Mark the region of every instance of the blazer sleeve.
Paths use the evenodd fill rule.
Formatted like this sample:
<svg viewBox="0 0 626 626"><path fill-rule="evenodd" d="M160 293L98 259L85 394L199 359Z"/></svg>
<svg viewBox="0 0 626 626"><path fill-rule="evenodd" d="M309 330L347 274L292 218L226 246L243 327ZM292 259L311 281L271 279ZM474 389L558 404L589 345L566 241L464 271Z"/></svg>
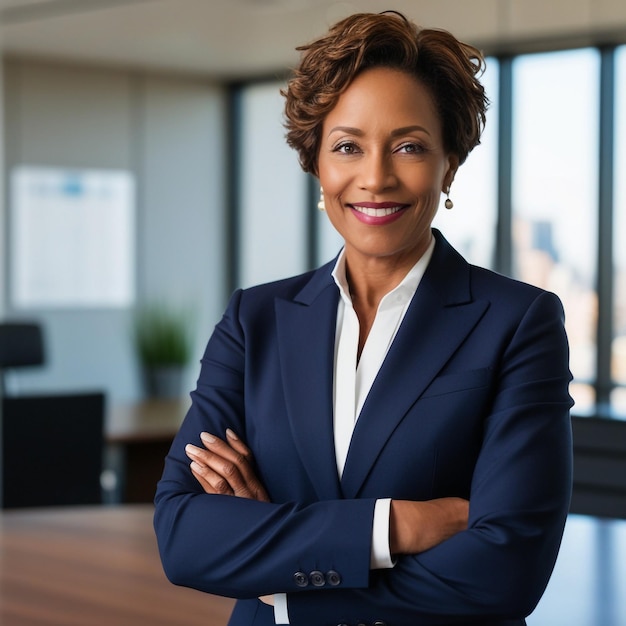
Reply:
<svg viewBox="0 0 626 626"><path fill-rule="evenodd" d="M290 621L303 626L382 619L397 626L444 623L466 623L470 616L514 618L529 615L542 594L555 562L569 505L571 482L571 440L568 353L560 303L556 296L541 291L529 307L510 340L499 367L498 385L489 415L485 418L483 443L472 479L469 529L420 555L401 557L393 569L370 571L369 566L374 499L360 499L313 502L263 503L233 497L204 494L192 476L183 450L186 442L198 443L201 430L222 434L227 426L244 433L244 336L238 320L239 293L235 295L209 343L191 409L172 446L156 496L155 527L164 568L171 582L231 597L249 597L287 591ZM338 586L302 591L293 573L330 568L342 574Z"/></svg>
<svg viewBox="0 0 626 626"><path fill-rule="evenodd" d="M466 623L471 616L508 619L525 617L533 611L547 584L557 556L570 502L572 478L571 401L568 391L570 379L568 346L563 324L563 309L555 294L541 292L528 309L512 338L500 364L499 384L491 410L485 421L483 443L472 479L469 528L430 550L418 555L401 557L393 570L372 571L369 589L320 592L334 597L332 602L325 602L316 594L289 594L288 599L292 623L315 624L331 623L336 615L363 616L374 619L384 616L386 623L397 625Z"/></svg>
<svg viewBox="0 0 626 626"><path fill-rule="evenodd" d="M309 502L265 503L238 497L206 494L191 473L184 449L187 442L202 446L199 436L203 430L222 436L228 426L238 433L245 433L244 400L245 355L243 333L238 317L241 291L234 294L226 311L207 345L196 390L192 394L192 405L166 457L164 471L156 490L154 524L163 567L170 582L224 596L246 598L277 592L301 590L297 574L317 571L320 562L335 562L338 555L344 555L341 575L343 583L350 587L367 587L369 580L369 561L375 499ZM296 553L303 556L294 562Z"/></svg>

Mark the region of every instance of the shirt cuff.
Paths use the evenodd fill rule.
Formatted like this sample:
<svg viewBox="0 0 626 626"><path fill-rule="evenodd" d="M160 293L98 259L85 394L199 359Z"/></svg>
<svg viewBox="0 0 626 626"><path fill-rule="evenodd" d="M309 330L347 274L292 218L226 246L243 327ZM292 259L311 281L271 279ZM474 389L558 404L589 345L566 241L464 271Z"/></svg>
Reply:
<svg viewBox="0 0 626 626"><path fill-rule="evenodd" d="M276 624L290 624L289 619L287 605L287 593L275 593L274 596L274 618Z"/></svg>
<svg viewBox="0 0 626 626"><path fill-rule="evenodd" d="M374 511L370 565L370 569L384 569L394 567L395 563L391 556L389 541L390 507L392 499L380 499L376 501Z"/></svg>

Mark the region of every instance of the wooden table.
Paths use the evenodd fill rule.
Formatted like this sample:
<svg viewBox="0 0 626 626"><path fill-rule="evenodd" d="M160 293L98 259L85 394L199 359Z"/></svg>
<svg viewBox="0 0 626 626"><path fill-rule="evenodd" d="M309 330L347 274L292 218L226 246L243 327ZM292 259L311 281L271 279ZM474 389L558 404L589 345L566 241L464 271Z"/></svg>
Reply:
<svg viewBox="0 0 626 626"><path fill-rule="evenodd" d="M112 407L106 416L105 425L106 440L111 443L124 443L158 441L171 441L178 429L190 405L190 399L171 400L163 399L153 399L136 403Z"/></svg>
<svg viewBox="0 0 626 626"><path fill-rule="evenodd" d="M0 624L10 626L62 625L67 626L172 626L225 626L235 601L175 586L167 581L161 567L152 526L153 507L146 505L127 505L120 507L99 507L40 510L7 511L0 514Z"/></svg>
<svg viewBox="0 0 626 626"><path fill-rule="evenodd" d="M167 581L162 571L152 527L153 508L148 505L125 505L117 507L97 507L42 510L14 510L0 513L0 624L8 626L225 626L235 601L175 586ZM606 520L572 514L568 520L558 561L545 594L536 610L528 619L528 626L626 626L626 520Z"/></svg>
<svg viewBox="0 0 626 626"><path fill-rule="evenodd" d="M190 405L190 399L172 400L159 400L145 401L130 405L114 407L107 413L105 424L105 437L107 445L105 464L117 477L118 483L112 501L126 503L152 503L156 484L162 473L164 460L173 439Z"/></svg>

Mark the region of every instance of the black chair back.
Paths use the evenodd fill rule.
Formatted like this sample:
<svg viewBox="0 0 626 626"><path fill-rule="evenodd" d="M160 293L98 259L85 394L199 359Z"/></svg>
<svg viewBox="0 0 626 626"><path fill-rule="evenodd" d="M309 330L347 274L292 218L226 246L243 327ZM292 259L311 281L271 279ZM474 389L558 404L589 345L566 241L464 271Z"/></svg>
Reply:
<svg viewBox="0 0 626 626"><path fill-rule="evenodd" d="M102 504L100 479L103 463L104 433L104 393L88 393L8 397L3 397L0 439L1 443L2 483L0 487L1 504L4 508Z"/></svg>
<svg viewBox="0 0 626 626"><path fill-rule="evenodd" d="M0 395L6 395L5 370L17 368L42 365L44 361L43 333L39 324L19 322L2 322L0 326Z"/></svg>
<svg viewBox="0 0 626 626"><path fill-rule="evenodd" d="M43 340L41 328L38 324L31 323L5 322L0 324L0 368L5 369L19 367L40 365L44 364L44 355Z"/></svg>

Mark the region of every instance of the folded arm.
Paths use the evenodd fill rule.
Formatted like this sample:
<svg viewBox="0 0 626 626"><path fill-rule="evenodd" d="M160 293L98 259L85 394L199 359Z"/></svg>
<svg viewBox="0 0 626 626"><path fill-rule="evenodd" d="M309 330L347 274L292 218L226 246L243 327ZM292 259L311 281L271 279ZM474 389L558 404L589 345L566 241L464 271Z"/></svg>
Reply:
<svg viewBox="0 0 626 626"><path fill-rule="evenodd" d="M289 610L293 623L316 624L332 621L338 615L385 616L389 623L405 624L462 622L468 615L519 616L530 613L544 588L556 557L568 505L571 480L571 438L567 389L569 372L561 366L567 351L556 298L539 297L511 340L501 374L501 384L484 425L483 445L473 474L468 530L451 533L451 537L420 553L416 546L402 548L402 520L410 519L416 510L396 500L392 509L391 540L394 551L406 553L391 570L371 571L369 565L374 498L316 501L312 493L300 502L265 502L260 488L245 481L251 497L233 497L242 486L229 484L233 495L208 494L190 469L184 446L189 443L205 449L198 435L204 431L223 436L227 428L246 436L240 362L216 363L206 356L204 366L211 369L212 388L198 386L193 407L172 447L157 494L155 521L164 568L173 582L224 595L247 598L286 591L289 595ZM342 572L338 586L302 590L293 574L319 569ZM219 342L228 343L230 355L243 349L233 317L216 332Z"/></svg>
<svg viewBox="0 0 626 626"><path fill-rule="evenodd" d="M188 444L185 450L191 462L189 468L207 494L236 496L269 503L266 491L254 472L252 452L231 429L227 429L224 441L209 433L201 433L203 448ZM432 501L420 502L395 500L391 502L388 544L392 554L416 554L432 548L467 527L469 503L461 498L441 498ZM274 604L274 594L259 597L266 604Z"/></svg>

